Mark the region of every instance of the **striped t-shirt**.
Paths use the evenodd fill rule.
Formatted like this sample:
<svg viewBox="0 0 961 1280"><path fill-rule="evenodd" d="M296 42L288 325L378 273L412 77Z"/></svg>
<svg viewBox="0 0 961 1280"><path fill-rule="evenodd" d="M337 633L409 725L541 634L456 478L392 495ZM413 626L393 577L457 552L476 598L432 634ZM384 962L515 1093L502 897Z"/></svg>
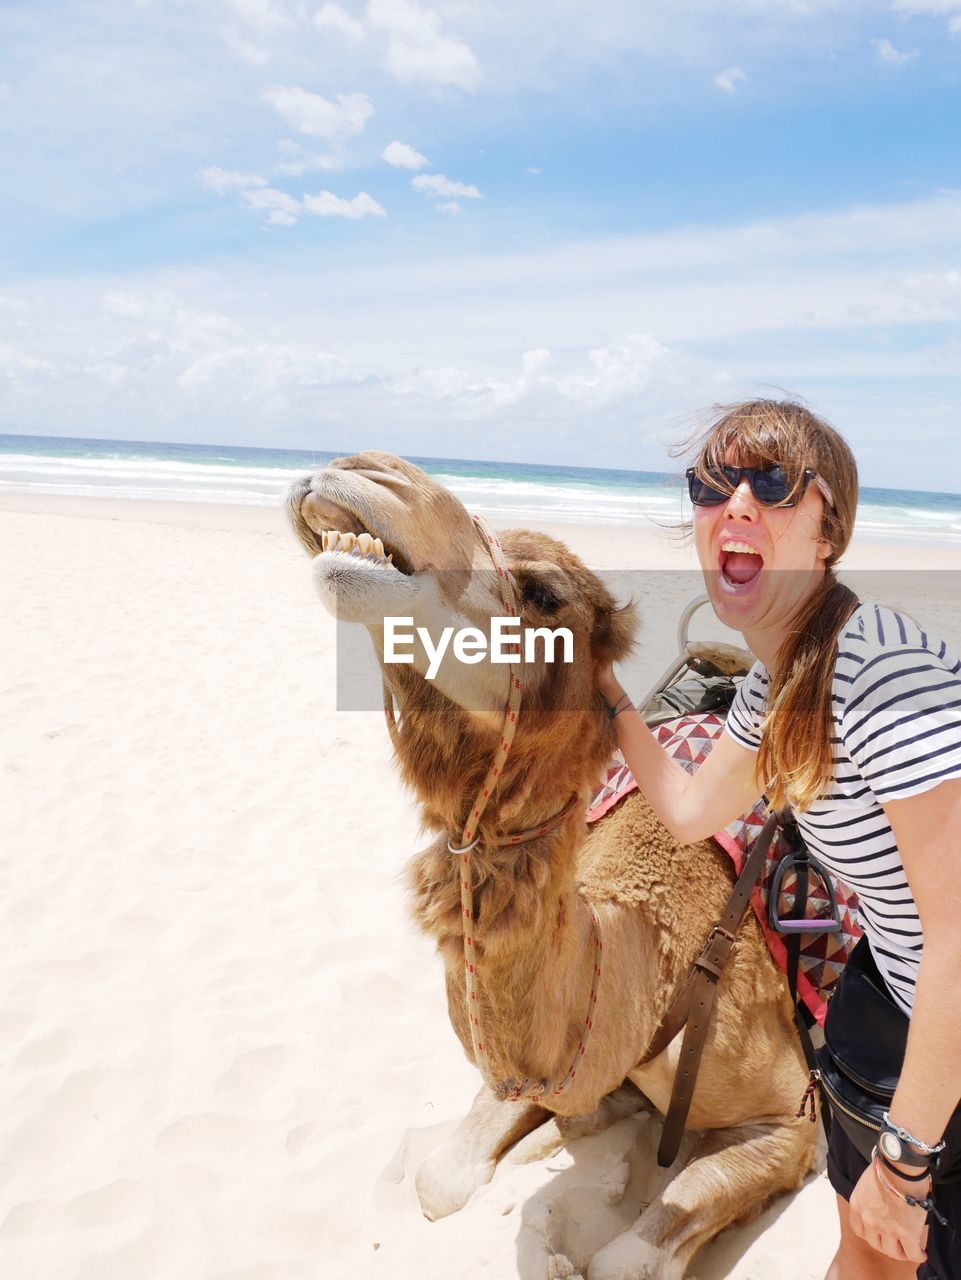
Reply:
<svg viewBox="0 0 961 1280"><path fill-rule="evenodd" d="M961 663L947 645L906 616L884 606L864 603L854 612L840 636L832 690L835 770L828 791L796 818L811 853L859 895L861 923L876 961L896 1001L910 1014L923 941L921 925L893 833L881 804L923 793L946 780L961 777ZM744 747L757 751L770 678L759 661L740 685L726 723L727 731Z"/></svg>

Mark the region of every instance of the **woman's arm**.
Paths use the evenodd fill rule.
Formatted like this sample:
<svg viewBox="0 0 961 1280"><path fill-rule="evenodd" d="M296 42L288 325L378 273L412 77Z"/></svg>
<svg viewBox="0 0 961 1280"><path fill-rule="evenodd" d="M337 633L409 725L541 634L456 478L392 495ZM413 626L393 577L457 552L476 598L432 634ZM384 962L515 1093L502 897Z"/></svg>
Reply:
<svg viewBox="0 0 961 1280"><path fill-rule="evenodd" d="M761 793L754 779L755 753L742 746L726 732L717 740L707 758L694 775L689 774L663 750L632 704L613 720L618 745L640 788L657 816L679 843L691 843L714 834L754 807ZM598 674L598 687L610 706L627 697L609 667Z"/></svg>
<svg viewBox="0 0 961 1280"><path fill-rule="evenodd" d="M939 1140L961 1096L961 779L944 782L927 792L882 806L891 824L920 917L924 940L904 1064L890 1112L891 1120L931 1146ZM877 1246L874 1236L892 1238L892 1209L900 1232L908 1232L908 1240L900 1239L905 1256L915 1261L925 1220L923 1212L903 1206L881 1188L870 1167L859 1182L851 1201L853 1226L868 1242ZM917 1195L917 1184L897 1183L901 1190ZM902 1257L900 1252L887 1248L892 1257Z"/></svg>
<svg viewBox="0 0 961 1280"><path fill-rule="evenodd" d="M891 1110L892 1119L929 1143L937 1142L961 1096L961 779L948 781L921 795L890 802L883 807L891 824L920 917L924 940L904 1068Z"/></svg>

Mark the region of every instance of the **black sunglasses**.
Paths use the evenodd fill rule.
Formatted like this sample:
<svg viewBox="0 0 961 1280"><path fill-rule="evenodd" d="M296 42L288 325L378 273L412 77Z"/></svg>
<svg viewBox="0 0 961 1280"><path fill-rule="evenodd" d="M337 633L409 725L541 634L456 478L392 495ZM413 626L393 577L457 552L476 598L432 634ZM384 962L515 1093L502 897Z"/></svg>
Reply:
<svg viewBox="0 0 961 1280"><path fill-rule="evenodd" d="M796 496L789 501L793 484L783 466L775 464L764 468L725 466L711 478L716 478L716 485L701 479L694 468L688 468L685 474L688 482L690 498L694 505L715 506L727 502L744 477L748 479L752 493L757 501L766 506L792 507L802 498L811 480L815 480L829 506L833 506L833 496L827 483L811 468L804 468Z"/></svg>

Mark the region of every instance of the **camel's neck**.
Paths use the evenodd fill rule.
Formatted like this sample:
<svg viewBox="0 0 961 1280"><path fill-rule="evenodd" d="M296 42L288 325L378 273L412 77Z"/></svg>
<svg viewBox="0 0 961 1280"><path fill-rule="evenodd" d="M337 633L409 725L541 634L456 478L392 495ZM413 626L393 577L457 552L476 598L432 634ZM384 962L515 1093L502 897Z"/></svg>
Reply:
<svg viewBox="0 0 961 1280"><path fill-rule="evenodd" d="M477 991L488 1052L488 1068L495 1079L559 1079L566 1071L585 1019L594 965L590 914L577 889L575 861L582 834L582 818L577 811L553 834L525 845L488 852L481 845L471 856L471 874L474 887L472 932ZM446 840L436 842L412 863L416 913L421 926L435 937L445 959L451 1018L466 1048L471 1044L465 1005L464 952L459 859L447 853Z"/></svg>
<svg viewBox="0 0 961 1280"><path fill-rule="evenodd" d="M585 833L582 810L590 779L596 777L610 750L609 736L588 711L557 716L526 709L506 765L496 779L494 794L477 827L479 842L470 855L471 893L468 918L462 908L459 858L448 851L448 838L458 845L474 799L491 763L499 734L484 731L458 710L442 706L418 687L405 692L398 754L405 778L418 792L426 823L442 833L411 865L415 914L421 927L436 939L446 963L451 1018L466 1049L471 1045L464 1003L465 967L463 927L466 920L473 940L478 1000L492 1050L489 1068L499 1078L555 1078L566 1073L586 1013L593 971L590 913L577 892L576 864ZM515 846L498 844L499 838L538 826L560 812L576 796L571 812L554 832Z"/></svg>
<svg viewBox="0 0 961 1280"><path fill-rule="evenodd" d="M564 717L558 732L557 717L522 712L523 741L506 750L502 717L498 716L496 727L469 715L416 680L408 679L398 691L399 726L388 710L388 723L404 780L417 794L426 827L446 831L457 845L466 827L480 835L482 845L490 848L497 839L536 828L563 813L573 796L585 794L610 752L610 741L604 740L590 714ZM552 870L559 870L559 860L551 856Z"/></svg>

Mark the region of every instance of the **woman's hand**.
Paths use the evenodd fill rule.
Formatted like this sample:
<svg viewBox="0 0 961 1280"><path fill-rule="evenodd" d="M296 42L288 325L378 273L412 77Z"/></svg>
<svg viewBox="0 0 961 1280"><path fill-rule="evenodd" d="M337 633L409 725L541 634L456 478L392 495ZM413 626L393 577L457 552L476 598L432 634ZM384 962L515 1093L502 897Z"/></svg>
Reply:
<svg viewBox="0 0 961 1280"><path fill-rule="evenodd" d="M623 697L625 692L614 674L613 662L597 666L595 678L596 687L607 702L609 706L613 706L619 699Z"/></svg>
<svg viewBox="0 0 961 1280"><path fill-rule="evenodd" d="M923 1209L906 1204L901 1198L881 1185L873 1163L868 1165L855 1187L850 1200L850 1219L853 1231L877 1251L896 1260L920 1263L926 1259L927 1215ZM897 1190L920 1199L930 1194L930 1180L923 1182L904 1182L891 1170L883 1168L883 1177Z"/></svg>

